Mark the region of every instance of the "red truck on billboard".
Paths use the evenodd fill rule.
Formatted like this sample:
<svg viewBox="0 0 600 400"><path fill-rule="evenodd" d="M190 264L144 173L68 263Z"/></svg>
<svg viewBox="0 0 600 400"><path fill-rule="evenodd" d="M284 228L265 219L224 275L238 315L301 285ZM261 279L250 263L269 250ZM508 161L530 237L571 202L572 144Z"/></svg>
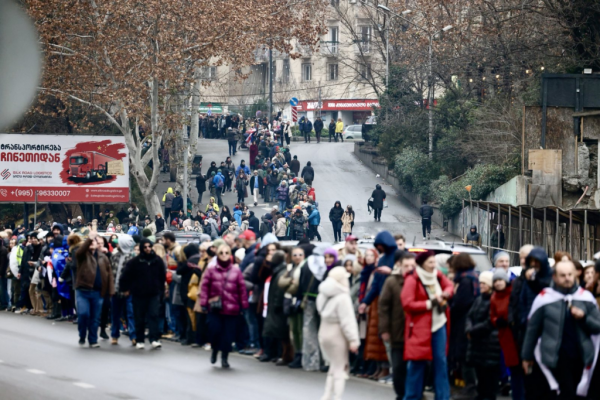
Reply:
<svg viewBox="0 0 600 400"><path fill-rule="evenodd" d="M107 171L107 162L117 160L114 158L97 152L89 151L84 152L78 152L70 155L69 166L69 175L71 179L84 180L103 180L108 178Z"/></svg>

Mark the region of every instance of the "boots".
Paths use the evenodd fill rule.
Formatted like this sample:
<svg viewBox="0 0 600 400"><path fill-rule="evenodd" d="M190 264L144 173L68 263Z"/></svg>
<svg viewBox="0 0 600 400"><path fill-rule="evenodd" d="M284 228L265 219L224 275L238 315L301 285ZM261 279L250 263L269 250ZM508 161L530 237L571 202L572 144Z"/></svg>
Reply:
<svg viewBox="0 0 600 400"><path fill-rule="evenodd" d="M230 368L230 366L228 362L228 353L223 352L222 355L221 360L222 368L226 369Z"/></svg>
<svg viewBox="0 0 600 400"><path fill-rule="evenodd" d="M211 364L215 364L217 360L218 352L218 350L216 349L212 349L212 352L210 360Z"/></svg>
<svg viewBox="0 0 600 400"><path fill-rule="evenodd" d="M302 368L302 353L296 353L293 360L288 366L289 368L296 369Z"/></svg>

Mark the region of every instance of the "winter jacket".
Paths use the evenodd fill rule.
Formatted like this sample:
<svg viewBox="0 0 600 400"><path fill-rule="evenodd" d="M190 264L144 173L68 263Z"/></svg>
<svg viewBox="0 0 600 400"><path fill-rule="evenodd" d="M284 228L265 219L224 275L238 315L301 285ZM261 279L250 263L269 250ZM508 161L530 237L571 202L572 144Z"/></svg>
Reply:
<svg viewBox="0 0 600 400"><path fill-rule="evenodd" d="M533 303L537 295L545 288L550 286L552 279L552 272L549 264L547 255L543 248L539 247L534 247L526 259L526 270L531 268L531 260L535 259L539 261L541 265L540 270L536 272L535 276L533 280L525 280L520 294L519 307L519 319L522 326L526 326L528 317Z"/></svg>
<svg viewBox="0 0 600 400"><path fill-rule="evenodd" d="M336 123L332 121L328 126L329 134L330 135L332 136L335 135Z"/></svg>
<svg viewBox="0 0 600 400"><path fill-rule="evenodd" d="M536 297L533 307L534 311L529 317L525 339L523 345L522 356L524 360L534 360L534 350L541 337L541 359L543 364L550 369L555 368L559 359L564 326L567 311L567 301L561 298L556 301L548 302L543 296L550 297L556 289L546 288ZM578 346L585 366L588 367L592 365L596 352L590 335L600 334L600 312L592 294L575 284L571 290L565 292L564 295L574 295L577 291L578 298L583 299L587 297L588 301L578 300L571 300L572 305L584 311L585 317L580 320L574 320L576 332L578 339L573 346Z"/></svg>
<svg viewBox="0 0 600 400"><path fill-rule="evenodd" d="M239 179L239 177L236 181L235 188L238 193L238 194L242 193L244 197L248 197L248 193L247 189L248 183L248 179Z"/></svg>
<svg viewBox="0 0 600 400"><path fill-rule="evenodd" d="M492 324L490 318L490 305L491 293L482 293L474 302L467 316L465 332L471 336L468 342L467 357L467 362L473 366L492 367L500 365L500 345L498 339L498 332Z"/></svg>
<svg viewBox="0 0 600 400"><path fill-rule="evenodd" d="M505 242L505 236L503 232L494 231L491 236L490 241L490 246L493 247L500 248L504 248Z"/></svg>
<svg viewBox="0 0 600 400"><path fill-rule="evenodd" d="M319 293L316 302L316 306L322 320L321 329L326 329L326 324L339 324L344 337L350 346L360 346L360 339L358 329L353 307L348 288L343 286L331 278L326 278L318 289Z"/></svg>
<svg viewBox="0 0 600 400"><path fill-rule="evenodd" d="M206 178L201 174L199 174L196 179L196 187L198 192L201 193L205 192L206 190Z"/></svg>
<svg viewBox="0 0 600 400"><path fill-rule="evenodd" d="M300 163L297 159L293 159L289 164L290 170L296 175L294 176L298 176L300 169Z"/></svg>
<svg viewBox="0 0 600 400"><path fill-rule="evenodd" d="M172 208L172 204L174 197L173 190L172 188L168 188L167 192L164 197L164 200L163 198L165 208Z"/></svg>
<svg viewBox="0 0 600 400"><path fill-rule="evenodd" d="M291 224L291 230L296 233L297 236L298 234L303 235L306 222L306 218L302 215L298 216L294 215L294 216L291 221L290 226ZM301 238L297 237L295 238L298 240Z"/></svg>
<svg viewBox="0 0 600 400"><path fill-rule="evenodd" d="M314 170L312 166L305 166L302 171L301 176L303 178L309 180L314 180L315 174L314 175Z"/></svg>
<svg viewBox="0 0 600 400"><path fill-rule="evenodd" d="M308 218L309 225L313 225L317 226L320 225L320 220L321 220L320 216L320 212L315 208L313 208Z"/></svg>
<svg viewBox="0 0 600 400"><path fill-rule="evenodd" d="M259 192L261 192L263 187L263 179L258 176L254 176L254 175L250 177L249 183L250 191L254 190L255 188L255 180L258 180L258 186ZM240 223L237 224L241 224L241 221Z"/></svg>
<svg viewBox="0 0 600 400"><path fill-rule="evenodd" d="M288 235L286 235L287 227L286 220L283 216L277 220L277 222L275 228L275 233L274 231L275 236L280 237L284 237Z"/></svg>
<svg viewBox="0 0 600 400"><path fill-rule="evenodd" d="M422 218L423 219L431 219L434 213L433 207L427 204L425 204L420 207L420 215Z"/></svg>
<svg viewBox="0 0 600 400"><path fill-rule="evenodd" d="M449 353L451 358L460 362L464 361L467 353L468 342L465 331L467 315L479 294L479 284L476 272L472 269L464 271L457 271L454 280L456 287L454 295L450 304L450 310L452 325L450 335L450 340Z"/></svg>
<svg viewBox="0 0 600 400"><path fill-rule="evenodd" d="M477 231L477 227L476 225L472 225L469 231L465 236L464 241L464 243L473 245L474 246L481 246L481 236ZM475 232L471 232L474 228Z"/></svg>
<svg viewBox="0 0 600 400"><path fill-rule="evenodd" d="M352 225L351 225L354 219L352 214L345 212L344 212L341 219L342 223L342 233L351 233L352 231Z"/></svg>
<svg viewBox="0 0 600 400"><path fill-rule="evenodd" d="M415 360L423 360L432 361L432 356L431 340L432 334L432 310L427 306L430 304L428 295L416 272L413 272L405 276L405 281L401 295L401 300L405 313L406 320L404 358L406 361ZM445 277L440 271L437 271L437 278L442 290L451 296L454 290L452 282ZM447 335L449 333L450 319L449 309L446 309L446 316L448 320L446 324Z"/></svg>
<svg viewBox="0 0 600 400"><path fill-rule="evenodd" d="M241 226L242 222L242 211L238 209L236 209L235 211L234 209L233 217L238 224L238 226Z"/></svg>
<svg viewBox="0 0 600 400"><path fill-rule="evenodd" d="M256 216L255 216L253 211L250 211L250 216L248 220L249 225L249 229L251 230L256 234L258 234L260 229L260 222Z"/></svg>
<svg viewBox="0 0 600 400"><path fill-rule="evenodd" d="M242 309L248 309L248 300L246 288L242 272L237 266L230 263L225 269L219 265L208 267L204 272L205 275L201 285L201 306L210 310L209 304L212 298L221 297L222 308L219 313L225 315L239 315Z"/></svg>
<svg viewBox="0 0 600 400"><path fill-rule="evenodd" d="M189 258L186 253L187 260L179 262L177 268L176 273L181 276L181 289L180 295L182 304L187 307L192 308L194 305L194 301L188 298L187 294L188 292L188 287L191 280L194 275L201 277L202 273L201 269L198 267L200 259L200 254L192 254ZM187 250L184 248L184 252Z"/></svg>
<svg viewBox="0 0 600 400"><path fill-rule="evenodd" d="M394 270L394 272L386 279L379 297L378 311L379 321L379 334L390 333L390 340L392 348L401 348L404 343L405 320L404 311L402 304L399 300L401 295L402 289L404 282L404 278L399 270Z"/></svg>
<svg viewBox="0 0 600 400"><path fill-rule="evenodd" d="M152 252L151 255L142 257L142 254L134 258L128 262L123 271L120 278L119 285L120 291L124 292L128 292L135 297L149 297L163 294L165 289L166 274L166 270L164 262L161 257Z"/></svg>
<svg viewBox="0 0 600 400"><path fill-rule="evenodd" d="M93 254L88 251L91 244L91 239L86 239L79 247L75 253L77 264L77 272L75 275L75 289L93 290L98 268L101 275L101 293L102 297L114 294L114 282L109 260L107 256L102 253L97 251Z"/></svg>
<svg viewBox="0 0 600 400"><path fill-rule="evenodd" d="M494 327L498 328L498 336L504 359L505 365L508 367L519 366L519 354L517 344L510 325L508 321L509 309L509 303L512 291L512 285L508 285L502 292L496 291L492 294L490 306L490 319Z"/></svg>
<svg viewBox="0 0 600 400"><path fill-rule="evenodd" d="M280 277L286 273L285 254L276 254L273 256L274 266L271 279L269 286L267 297L268 304L267 315L264 322L263 335L265 337L277 339L284 339L289 337L289 329L287 323L287 317L283 311L283 303L285 294L285 290L280 287L277 283Z"/></svg>
<svg viewBox="0 0 600 400"><path fill-rule="evenodd" d="M319 119L317 119L314 123L314 128L315 132L321 132L324 126L323 121Z"/></svg>
<svg viewBox="0 0 600 400"><path fill-rule="evenodd" d="M277 189L277 199L280 201L286 201L288 198L289 188L286 186L279 186Z"/></svg>
<svg viewBox="0 0 600 400"><path fill-rule="evenodd" d="M378 209L383 209L383 203L386 198L386 193L382 190L380 185L377 185L377 188L372 192L371 197L372 199L373 197L373 208Z"/></svg>
<svg viewBox="0 0 600 400"><path fill-rule="evenodd" d="M344 209L341 207L335 207L335 206L331 208L329 215L329 219L332 223L333 222L341 221L342 215L343 217Z"/></svg>
<svg viewBox="0 0 600 400"><path fill-rule="evenodd" d="M247 177L248 176L251 174L250 168L248 166L244 165L239 165L241 166L238 166L235 172L235 176L238 177L241 170L242 171L243 171Z"/></svg>
<svg viewBox="0 0 600 400"><path fill-rule="evenodd" d="M344 125L342 121L337 121L336 123L335 132L336 134L339 133L341 134L342 133L344 129Z"/></svg>
<svg viewBox="0 0 600 400"><path fill-rule="evenodd" d="M313 125L311 121L307 119L306 118L303 132L307 132L310 133L313 129Z"/></svg>
<svg viewBox="0 0 600 400"><path fill-rule="evenodd" d="M173 199L172 204L172 212L179 211L183 210L183 200L182 196L177 196Z"/></svg>

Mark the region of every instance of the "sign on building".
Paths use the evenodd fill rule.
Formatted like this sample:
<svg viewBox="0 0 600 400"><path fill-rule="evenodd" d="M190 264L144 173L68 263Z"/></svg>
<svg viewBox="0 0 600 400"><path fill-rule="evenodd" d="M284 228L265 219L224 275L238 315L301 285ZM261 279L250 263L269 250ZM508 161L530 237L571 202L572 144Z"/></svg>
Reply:
<svg viewBox="0 0 600 400"><path fill-rule="evenodd" d="M54 135L0 134L0 202L34 202L36 191L38 202L111 202L129 202L129 157L124 137L120 136L88 136Z"/></svg>

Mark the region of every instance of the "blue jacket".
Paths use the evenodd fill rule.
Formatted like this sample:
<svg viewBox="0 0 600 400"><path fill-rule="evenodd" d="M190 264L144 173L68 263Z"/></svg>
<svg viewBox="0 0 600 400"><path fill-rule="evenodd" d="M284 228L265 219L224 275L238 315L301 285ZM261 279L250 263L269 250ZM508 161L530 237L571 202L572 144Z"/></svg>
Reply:
<svg viewBox="0 0 600 400"><path fill-rule="evenodd" d="M378 267L387 266L393 269L394 263L394 257L397 249L397 245L392 235L387 231L383 231L378 233L375 239L374 244L375 248L379 245L384 246L384 254L378 259ZM388 275L382 274L376 271L373 277L373 281L369 291L363 300L363 303L369 304L377 298L380 294L386 279L387 279Z"/></svg>
<svg viewBox="0 0 600 400"><path fill-rule="evenodd" d="M311 212L308 218L309 224L310 225L320 225L320 219L321 221L320 212L317 210L319 209L314 208Z"/></svg>
<svg viewBox="0 0 600 400"><path fill-rule="evenodd" d="M177 196L173 198L172 205L172 211L178 211L183 210L183 199L181 196Z"/></svg>
<svg viewBox="0 0 600 400"><path fill-rule="evenodd" d="M139 235L139 229L134 225L130 227L127 232L128 235Z"/></svg>
<svg viewBox="0 0 600 400"><path fill-rule="evenodd" d="M213 183L216 187L220 186L218 184L218 182L222 181L224 185L224 178L221 173L217 172L217 173L213 179Z"/></svg>
<svg viewBox="0 0 600 400"><path fill-rule="evenodd" d="M313 125L311 121L307 119L306 120L305 124L305 128L304 132L308 132L312 131L313 127Z"/></svg>
<svg viewBox="0 0 600 400"><path fill-rule="evenodd" d="M244 171L245 175L248 176L252 173L251 172L248 166L244 165L243 168L240 164L240 166L238 166L236 170L235 175L237 178L239 175L240 171Z"/></svg>
<svg viewBox="0 0 600 400"><path fill-rule="evenodd" d="M299 130L300 132L304 132L304 131L306 127L306 121L307 121L305 117L302 117L298 124Z"/></svg>
<svg viewBox="0 0 600 400"><path fill-rule="evenodd" d="M233 216L235 220L238 224L238 225L241 229L242 221L242 211L238 209L234 211Z"/></svg>

